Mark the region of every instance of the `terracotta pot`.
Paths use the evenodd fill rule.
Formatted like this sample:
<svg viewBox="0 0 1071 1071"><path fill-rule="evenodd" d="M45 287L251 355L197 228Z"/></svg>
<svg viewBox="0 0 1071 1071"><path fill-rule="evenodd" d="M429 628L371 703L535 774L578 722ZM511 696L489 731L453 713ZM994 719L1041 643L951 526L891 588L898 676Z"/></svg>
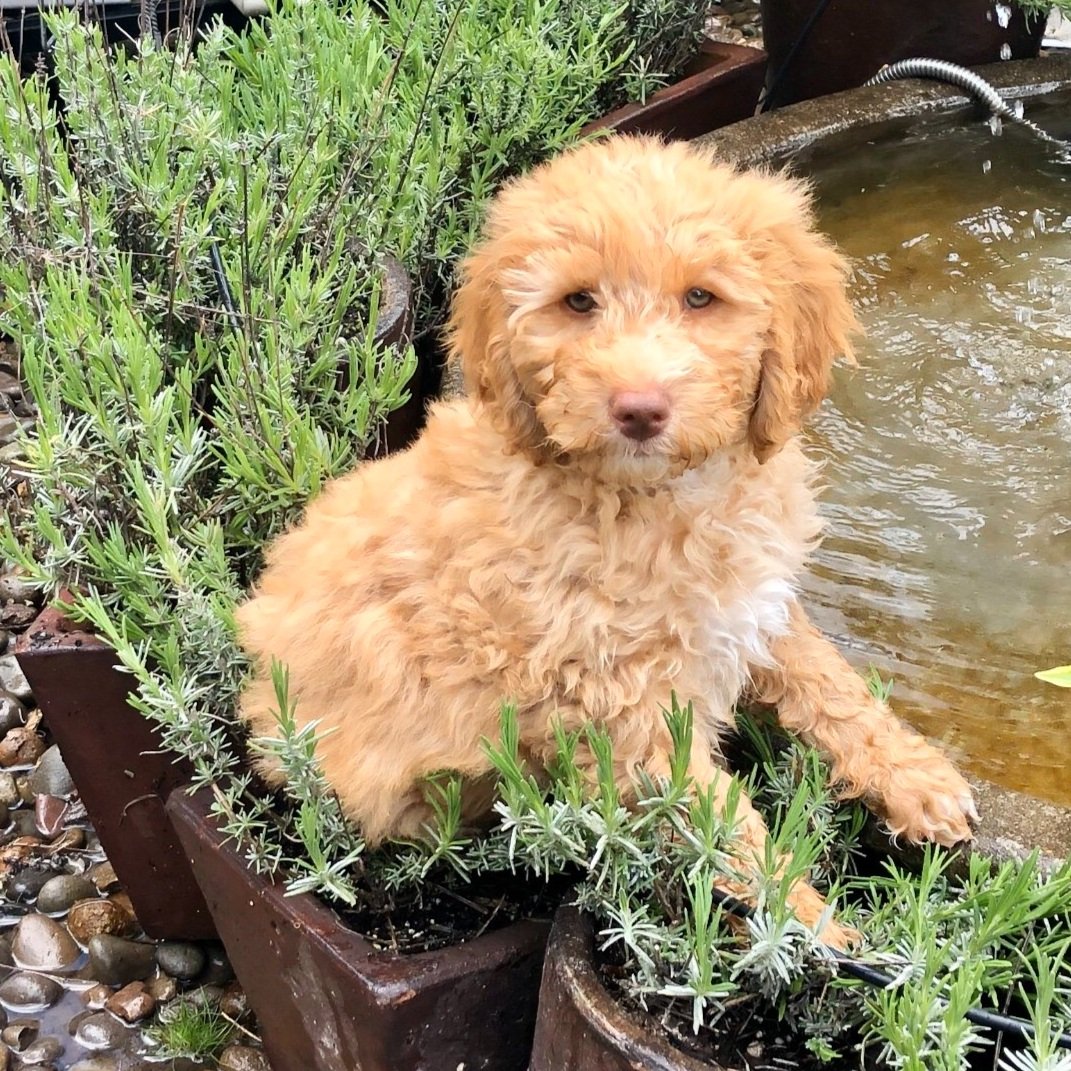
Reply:
<svg viewBox="0 0 1071 1071"><path fill-rule="evenodd" d="M345 926L332 910L310 895L286 896L283 888L251 873L234 846L225 842L210 818L208 792L191 796L179 789L169 799L167 808L202 888L237 977L258 1019L266 1052L275 1071L464 1071L521 1071L527 1066L548 924L524 921L445 950L404 956L383 953Z"/></svg>
<svg viewBox="0 0 1071 1071"><path fill-rule="evenodd" d="M58 610L45 610L17 642L15 654L43 714L45 724L58 745L106 853L146 933L153 938L186 939L214 937L213 921L164 810L165 800L175 787L190 784L191 769L163 746L157 729L127 703L134 684L129 674L121 671L108 644L71 623ZM396 261L388 260L377 337L385 347L406 344L412 327L411 288L407 275ZM390 450L404 447L418 432L423 416L424 399L417 370L409 403L390 418L385 439Z"/></svg>
<svg viewBox="0 0 1071 1071"><path fill-rule="evenodd" d="M1009 58L1037 57L1045 27L1044 17L1029 21L1012 0L1001 0L1013 9L1007 27L1001 27L994 9L996 0L831 0L807 30L807 25L822 0L760 0L764 40L769 55L768 84L773 92L768 105L775 107L860 86L885 64L912 57L938 58L970 67ZM1011 55L1001 54L1006 45Z"/></svg>
<svg viewBox="0 0 1071 1071"><path fill-rule="evenodd" d="M539 1010L529 1071L726 1071L721 1066L691 1057L646 1027L611 996L598 977L594 963L594 934L591 920L574 907L563 907L556 913L548 946L539 1001Z"/></svg>
<svg viewBox="0 0 1071 1071"><path fill-rule="evenodd" d="M600 130L612 130L619 133L660 134L670 139L689 140L754 114L766 67L766 54L758 49L705 40L688 77L653 94L646 103L628 104L587 125L580 133L588 135Z"/></svg>

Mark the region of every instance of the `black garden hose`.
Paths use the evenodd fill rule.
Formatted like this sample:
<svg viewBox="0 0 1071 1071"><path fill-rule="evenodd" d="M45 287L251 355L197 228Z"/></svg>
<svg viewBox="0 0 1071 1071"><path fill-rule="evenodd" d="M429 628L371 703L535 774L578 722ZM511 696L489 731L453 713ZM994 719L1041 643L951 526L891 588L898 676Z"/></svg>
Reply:
<svg viewBox="0 0 1071 1071"><path fill-rule="evenodd" d="M1026 1020L983 1009L972 1008L965 1011L965 1018L973 1024L1012 1036L1021 1041L1028 1041L1036 1034L1033 1024ZM829 958L844 973L875 987L887 989L896 985L896 979L879 968L859 961L835 949L824 946ZM726 912L738 918L746 919L754 915L754 908L741 900L714 888L714 898ZM1054 1038L1060 1048L1071 1050L1071 1034L1061 1033Z"/></svg>

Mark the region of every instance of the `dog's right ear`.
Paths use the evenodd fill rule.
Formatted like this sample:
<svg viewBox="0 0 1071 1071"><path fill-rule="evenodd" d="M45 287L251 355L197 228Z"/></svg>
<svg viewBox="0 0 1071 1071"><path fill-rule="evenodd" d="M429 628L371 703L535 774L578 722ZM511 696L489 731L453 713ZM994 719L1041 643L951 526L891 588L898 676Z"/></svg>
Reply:
<svg viewBox="0 0 1071 1071"><path fill-rule="evenodd" d="M449 360L460 367L467 393L484 406L495 428L518 450L542 458L545 448L546 434L525 391L510 357L507 313L497 276L498 262L485 247L472 253L461 267L461 284L454 296L448 326Z"/></svg>

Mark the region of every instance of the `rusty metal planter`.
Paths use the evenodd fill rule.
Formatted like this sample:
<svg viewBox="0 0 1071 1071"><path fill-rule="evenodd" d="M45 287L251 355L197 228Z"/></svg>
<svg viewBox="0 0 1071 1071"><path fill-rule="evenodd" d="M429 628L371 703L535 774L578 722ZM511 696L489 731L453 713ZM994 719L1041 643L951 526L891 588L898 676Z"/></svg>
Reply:
<svg viewBox="0 0 1071 1071"><path fill-rule="evenodd" d="M458 1071L522 1071L527 1066L548 923L520 922L452 948L407 956L385 954L348 928L331 909L310 895L285 896L283 888L251 873L233 845L227 844L210 819L207 791L191 796L181 789L173 792L166 806L206 898L233 967L257 1017L273 1071Z"/></svg>
<svg viewBox="0 0 1071 1071"><path fill-rule="evenodd" d="M121 670L109 645L81 629L55 610L45 610L19 640L15 655L78 789L92 823L145 932L153 938L194 939L215 937L213 921L163 806L172 790L191 781L190 766L164 748L156 727L127 703L135 684L132 677ZM411 286L403 268L395 261L387 260L377 338L385 348L406 343L412 329ZM410 401L389 419L384 441L391 450L405 446L419 431L425 403L419 368L413 378Z"/></svg>
<svg viewBox="0 0 1071 1071"><path fill-rule="evenodd" d="M699 1060L672 1046L666 1038L654 1034L614 999L598 978L594 963L594 935L591 920L574 907L562 907L556 914L549 942L539 1000L539 1011L529 1071L726 1071L718 1065Z"/></svg>
<svg viewBox="0 0 1071 1071"><path fill-rule="evenodd" d="M588 135L600 130L637 134L660 134L670 139L688 140L754 115L766 68L766 54L761 49L707 41L702 46L689 75L679 82L659 90L644 103L628 104L587 125L581 134Z"/></svg>
<svg viewBox="0 0 1071 1071"><path fill-rule="evenodd" d="M174 786L190 782L190 768L173 754L164 750L156 728L128 704L134 678L118 670L113 650L98 637L80 630L55 609L46 609L20 638L14 653L44 715L46 725L62 753L104 849L131 901L139 921L148 936L196 939L215 935L210 915L165 812L163 803Z"/></svg>
<svg viewBox="0 0 1071 1071"><path fill-rule="evenodd" d="M808 28L818 0L762 0L761 8L765 47L769 53L769 76L774 94L773 105L780 106L860 86L885 64L919 56L940 59L971 67L1003 60L1037 57L1045 27L1045 17L1028 20L1022 9L1009 1L1011 12L1006 27L999 24L992 0L901 0L832 0Z"/></svg>

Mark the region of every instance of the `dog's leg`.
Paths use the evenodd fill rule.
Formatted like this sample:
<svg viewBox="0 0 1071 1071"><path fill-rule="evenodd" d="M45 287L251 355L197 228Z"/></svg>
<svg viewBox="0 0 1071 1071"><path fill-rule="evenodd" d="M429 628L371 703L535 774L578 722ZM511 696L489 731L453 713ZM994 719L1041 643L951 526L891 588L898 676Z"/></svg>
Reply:
<svg viewBox="0 0 1071 1071"><path fill-rule="evenodd" d="M732 812L736 834L732 854L741 879L719 881L718 886L722 891L745 902L753 902L755 881L764 869L769 832L761 816L730 773L716 764L710 744L698 730L694 734L689 772L698 788L712 790L715 805L724 813ZM635 796L637 770L642 769L654 777L669 777L671 740L663 724L652 733L651 718L645 715L635 722L619 717L607 725L614 745L615 777L624 799ZM857 941L859 935L829 919L821 920L828 906L818 892L805 881L797 881L788 892L787 902L798 920L815 932L821 923L820 939L833 947L844 949ZM595 759L582 740L576 751L576 762L595 780ZM532 749L545 764L553 757L553 744L548 741Z"/></svg>
<svg viewBox="0 0 1071 1071"><path fill-rule="evenodd" d="M780 724L823 752L831 762L833 777L849 797L861 797L883 816L890 832L913 842L929 840L949 846L972 838L971 819L978 820L969 786L946 756L901 722L877 699L831 643L811 624L799 604L792 605L789 632L771 645L776 666L752 669L754 698L777 707Z"/></svg>

